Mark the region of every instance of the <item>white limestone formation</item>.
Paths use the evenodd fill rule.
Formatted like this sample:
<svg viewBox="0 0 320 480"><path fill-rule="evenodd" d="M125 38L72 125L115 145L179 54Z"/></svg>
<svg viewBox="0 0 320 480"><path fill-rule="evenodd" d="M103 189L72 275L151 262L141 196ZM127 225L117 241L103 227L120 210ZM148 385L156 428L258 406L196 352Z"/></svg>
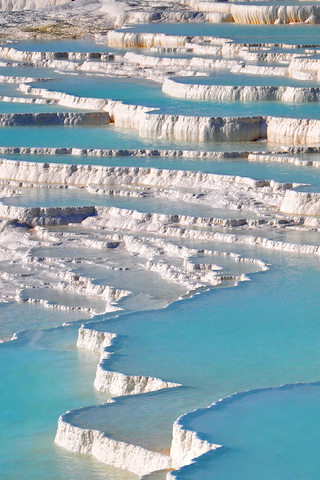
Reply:
<svg viewBox="0 0 320 480"><path fill-rule="evenodd" d="M239 52L239 57L243 58L245 61L252 62L271 62L283 64L289 64L294 56L294 59L300 55L291 53L275 52L255 51L254 47L249 46L243 46ZM269 48L261 45L262 50ZM287 68L283 69L288 73L287 72ZM245 65L248 67L251 65ZM274 67L277 68L281 67Z"/></svg>
<svg viewBox="0 0 320 480"><path fill-rule="evenodd" d="M110 118L107 112L92 112L88 113L24 113L0 114L0 126L4 127L4 126L35 125L63 125L67 126L72 125L104 125L110 123Z"/></svg>
<svg viewBox="0 0 320 480"><path fill-rule="evenodd" d="M10 76L4 75L0 75L0 83L7 84L13 84L18 83L16 84L25 83L42 82L50 80L49 78L42 78L28 77Z"/></svg>
<svg viewBox="0 0 320 480"><path fill-rule="evenodd" d="M171 115L149 114L141 117L139 124L139 135L143 137L187 141L215 142L228 141L254 141L261 138L265 138L266 134L266 125L262 117L201 117L195 117L179 115Z"/></svg>
<svg viewBox="0 0 320 480"><path fill-rule="evenodd" d="M105 370L103 366L100 364L98 365L94 385L95 389L102 392L107 392L114 396L133 395L157 391L162 389L178 387L182 385L181 384L164 381L158 378L147 376L126 375L122 373Z"/></svg>
<svg viewBox="0 0 320 480"><path fill-rule="evenodd" d="M288 74L293 78L304 81L313 81L315 82L319 80L320 76L319 72L320 64L318 58L308 58L308 56L303 55L299 56L294 56L292 57L288 66Z"/></svg>
<svg viewBox="0 0 320 480"><path fill-rule="evenodd" d="M60 60L88 60L92 59L99 60L114 60L114 54L95 52L55 52L33 51L28 51L17 49L13 47L1 46L0 49L0 58L9 58L21 62L27 62L30 64L24 64L21 66L34 66L35 63L38 66L44 66L46 65L45 61ZM32 81L46 80L44 79L36 79L34 80L25 80L25 83L29 83ZM4 66L10 66L10 64L6 65ZM24 82L22 79L20 83Z"/></svg>
<svg viewBox="0 0 320 480"><path fill-rule="evenodd" d="M7 206L0 203L0 216L4 218L13 219L17 219L22 223L26 224L31 227L39 226L60 225L66 225L70 223L79 223L89 216L97 214L96 213L95 207L50 207L46 208L36 207L21 207Z"/></svg>
<svg viewBox="0 0 320 480"><path fill-rule="evenodd" d="M107 35L107 42L109 46L127 48L140 48L163 47L184 47L186 42L190 41L190 37L186 36L176 36L163 34L141 33L130 32L122 31L110 30Z"/></svg>
<svg viewBox="0 0 320 480"><path fill-rule="evenodd" d="M220 284L228 278L223 277L213 270L215 269L210 267L216 267L214 266L202 266L198 265L190 267L189 262L184 262L183 267L179 268L175 266L168 265L162 262L158 262L148 261L147 266L148 270L157 272L164 279L170 282L173 282L186 287L187 291L192 291L209 285L211 286L215 286ZM237 280L239 279L231 278Z"/></svg>
<svg viewBox="0 0 320 480"><path fill-rule="evenodd" d="M0 0L0 11L10 11L29 10L33 10L60 5L67 3L73 0Z"/></svg>
<svg viewBox="0 0 320 480"><path fill-rule="evenodd" d="M60 417L58 421L58 427L55 439L55 443L68 450L76 453L85 454L90 454L100 461L109 465L122 469L130 471L135 474L140 476L145 475L154 471L167 469L171 468L171 457L156 452L150 451L144 448L109 438L102 432L95 430L91 430L75 426L71 423L72 411Z"/></svg>
<svg viewBox="0 0 320 480"><path fill-rule="evenodd" d="M125 52L124 59L126 62L138 64L142 66L154 67L158 67L160 66L166 68L170 67L179 68L185 69L185 68L189 67L191 60L187 58L158 57L154 56L144 55L137 53L129 52Z"/></svg>
<svg viewBox="0 0 320 480"><path fill-rule="evenodd" d="M203 100L234 101L273 101L296 102L319 102L320 98L320 88L292 87L278 86L280 87L270 86L242 86L210 85L190 84L177 82L171 79L166 79L162 87L163 92L173 97L180 98Z"/></svg>
<svg viewBox="0 0 320 480"><path fill-rule="evenodd" d="M108 393L116 396L133 395L157 391L163 389L181 386L181 384L164 381L158 378L147 376L126 375L120 372L108 371L104 368L103 361L109 358L110 353L105 351L106 348L112 345L112 341L116 336L116 334L99 331L82 326L78 332L78 337L77 346L81 348L85 348L93 351L100 352L101 356L97 369L94 383L94 387L99 391Z"/></svg>
<svg viewBox="0 0 320 480"><path fill-rule="evenodd" d="M78 331L77 347L82 348L100 353L104 352L104 349L112 345L112 341L117 335L112 333L107 332L97 331L97 330L85 327L83 324Z"/></svg>
<svg viewBox="0 0 320 480"><path fill-rule="evenodd" d="M139 129L141 121L145 116L146 113L155 109L137 105L128 105L121 102L106 99L78 97L76 96L54 91L50 91L45 89L33 88L25 84L21 84L20 88L24 93L34 95L40 96L47 99L52 99L56 100L57 104L73 108L77 108L101 111L89 114L67 114L69 115L73 115L78 118L88 122L91 114L92 119L97 118L96 122L100 121L101 124L113 122L118 127Z"/></svg>
<svg viewBox="0 0 320 480"><path fill-rule="evenodd" d="M247 158L249 162L263 162L280 163L284 163L293 164L297 166L309 167L320 168L320 160L304 159L298 158L300 157L289 156L278 154L262 154L250 153Z"/></svg>
<svg viewBox="0 0 320 480"><path fill-rule="evenodd" d="M267 128L267 137L268 141L280 144L294 145L299 144L305 145L319 143L320 141L320 121L311 119L288 118L274 117L268 117L267 120L268 127Z"/></svg>
<svg viewBox="0 0 320 480"><path fill-rule="evenodd" d="M241 235L226 233L218 233L196 232L198 231L188 229L184 230L183 235L176 230L178 229L168 229L167 234L169 235L184 236L182 237L223 242L233 244L237 244L254 246L258 246L262 248L279 251L283 251L293 253L299 253L311 255L320 255L320 247L316 245L312 245L298 244L273 240L263 237L248 235ZM320 224L318 219L314 222L312 218L310 222L307 216L300 225L311 226L318 228Z"/></svg>
<svg viewBox="0 0 320 480"><path fill-rule="evenodd" d="M40 98L32 98L20 97L4 96L0 96L0 102L9 103L27 104L46 105L56 105L57 101L48 99Z"/></svg>
<svg viewBox="0 0 320 480"><path fill-rule="evenodd" d="M110 195L145 195L198 204L212 208L228 208L239 213L234 219L181 215L163 215L116 208L93 207L71 208L31 208L0 206L0 261L12 261L29 268L27 281L21 274L0 274L1 299L42 304L54 308L81 309L93 314L94 308L65 306L22 294L23 288L51 290L104 300L109 311L118 308L113 304L130 291L97 284L91 279L73 272L73 267L86 264L115 270L123 268L122 260L86 259L71 252L68 258L58 257L69 248L106 250L110 245L129 255L129 269L155 272L174 287L178 284L188 292L227 280L240 281L246 277L224 276L221 267L212 263L191 263L197 253L228 256L226 252L197 251L171 242L175 239L193 239L247 245L283 251L320 255L320 246L295 244L265 238L266 232L283 228L320 228L320 194L301 193L290 190L295 184L192 172L159 169L46 164L4 160L0 161L1 198L17 195L16 187L64 186L86 188L88 192ZM236 73L285 76L311 80L320 79L318 59L296 57L293 53L268 51L270 45L250 46L212 37L172 36L161 34L117 32L110 30L106 35L110 46L125 48L148 48L200 55L192 58L171 58L132 54L118 55L97 53L47 52L28 52L6 47L0 47L0 57L15 60L14 67L23 66L59 69L63 72L148 78L163 83L163 92L178 98L253 101L319 102L319 88L212 86L181 84L170 79L168 74L195 75L219 68ZM265 139L276 144L303 145L319 142L319 121L271 117L233 118L162 115L142 106L125 104L107 99L84 98L24 85L43 78L1 76L1 83L22 83L20 90L33 98L0 96L3 102L50 104L94 111L89 113L0 115L0 125L91 125L112 123L117 127L136 129L141 137L189 141L251 141ZM95 17L94 28L106 30L113 23L171 20L277 24L293 22L320 23L320 6L239 5L232 2L182 1L197 12L169 1L156 6L144 1L128 5L123 2L77 1L74 10L80 12L82 21L71 14L73 7L66 5L52 11L51 20L57 12L70 22L70 35L76 30L71 25L77 21L82 32ZM157 470L183 467L201 455L220 446L201 439L196 433L184 429L180 418L174 424L171 457L107 437L106 433L73 425L71 412L59 418L56 443L70 451L92 455L100 461L142 476ZM149 149L136 150L0 147L1 154L116 156L120 155L207 158L243 157L251 161L272 161L318 166L320 162L279 155L217 152ZM108 371L101 362L96 370L95 389L115 395L133 395L181 386L155 377L132 375ZM80 327L77 346L101 353L100 362L107 359L115 334ZM2 0L2 9L33 9L62 3L66 0ZM230 255L238 262L256 262L257 268L268 269L264 262ZM41 257L41 248L57 249L57 258ZM41 226L71 225L68 231L48 231ZM257 215L251 219L242 209L253 212ZM38 22L41 26L45 13L40 12ZM237 229L238 233L228 233L227 228ZM265 66L261 62L274 62Z"/></svg>
<svg viewBox="0 0 320 480"><path fill-rule="evenodd" d="M138 129L140 136L152 138L194 141L252 141L266 137L270 142L282 144L306 144L319 143L319 121L315 120L273 117L199 117L166 115L147 113L149 109L144 107L125 105L120 102L101 101L104 102L103 110L108 110L111 118L115 125L121 127ZM3 114L0 118L0 124L6 125L23 124L43 124L47 122L59 122L64 124L91 123L108 123L108 114L101 113L86 114ZM99 100L95 99L94 105L90 106L91 99L84 99L54 92L43 91L43 95L50 98L60 95L63 99L58 104L77 104L78 108L86 108L97 109L97 104ZM292 101L296 94L294 89L288 87L286 101ZM40 89L31 89L32 93L40 95ZM300 90L302 97L305 91ZM312 88L309 95L313 96Z"/></svg>
<svg viewBox="0 0 320 480"><path fill-rule="evenodd" d="M179 150L157 149L95 149L60 147L24 147L12 146L8 147L0 146L0 154L3 155L15 154L24 155L67 155L74 156L76 161L78 156L99 157L159 157L178 158L183 157L187 158L204 159L210 158L214 159L233 158L247 158L249 154L245 151L241 152L237 152L196 150Z"/></svg>
<svg viewBox="0 0 320 480"><path fill-rule="evenodd" d="M189 6L198 11L207 11L223 13L227 16L225 21L229 21L237 23L258 24L270 24L305 23L316 24L320 22L320 8L316 5L263 5L258 3L254 5L229 2L228 3L216 2L212 2L204 0L184 0L182 3Z"/></svg>
<svg viewBox="0 0 320 480"><path fill-rule="evenodd" d="M115 26L122 26L129 23L150 23L155 21L160 22L172 23L187 22L205 22L218 23L230 21L230 15L227 13L213 12L202 12L190 11L189 9L185 9L179 5L179 9L177 9L176 2L171 2L171 8L170 10L167 0L163 6L168 8L161 8L160 4L156 12L149 9L151 8L145 9L141 8L141 4L138 4L138 11L131 8L127 8L125 13L123 13L116 18L115 22Z"/></svg>
<svg viewBox="0 0 320 480"><path fill-rule="evenodd" d="M109 28L122 27L124 24L135 23L165 22L169 23L204 22L231 22L268 24L295 23L299 22L315 24L319 22L319 10L317 5L282 5L266 6L262 4L238 4L234 2L185 1L180 3L174 0L161 1L155 5L151 0L143 0L138 3L118 2L111 0L93 0L89 2L82 0L71 2L67 0L2 0L0 5L3 11L4 22L3 35L10 38L53 38L59 36L67 38L89 34L104 38Z"/></svg>
<svg viewBox="0 0 320 480"><path fill-rule="evenodd" d="M287 67L277 66L269 66L249 64L245 64L245 65L237 63L237 64L231 66L230 71L233 73L239 73L252 75L273 76L287 76L289 73ZM253 61L259 61L257 58Z"/></svg>
<svg viewBox="0 0 320 480"><path fill-rule="evenodd" d="M221 445L211 443L200 438L196 432L184 429L181 423L183 416L175 421L173 425L173 433L170 454L172 461L172 466L174 469L178 469L193 462L193 460L211 450L216 450L217 448L221 448Z"/></svg>
<svg viewBox="0 0 320 480"><path fill-rule="evenodd" d="M233 19L236 23L263 24L276 24L299 23L303 22L305 23L316 24L320 22L320 7L316 5L265 5L247 5L231 4L231 8L230 12Z"/></svg>
<svg viewBox="0 0 320 480"><path fill-rule="evenodd" d="M122 289L113 288L108 285L97 285L92 283L91 279L72 274L70 275L68 271L67 276L68 278L59 282L56 286L56 290L74 294L75 293L87 297L95 297L100 299L106 302L106 310L113 306L118 300L130 294L130 292Z"/></svg>
<svg viewBox="0 0 320 480"><path fill-rule="evenodd" d="M162 187L191 188L197 190L214 189L227 183L229 189L231 184L245 186L257 189L268 187L272 190L291 188L293 184L283 184L267 180L257 180L246 177L223 175L193 171L173 170L142 167L108 167L96 165L75 165L33 162L0 159L0 179L4 180L33 183L71 185L75 186L98 185L147 186ZM93 215L96 211L94 207L89 207L84 211L71 208L67 210L59 209L45 209L47 215L54 215L56 211L66 215L76 212L87 215Z"/></svg>
<svg viewBox="0 0 320 480"><path fill-rule="evenodd" d="M287 191L281 206L281 212L289 214L301 215L314 216L320 216L320 194L318 193L299 192L293 191Z"/></svg>
<svg viewBox="0 0 320 480"><path fill-rule="evenodd" d="M113 66L112 72L115 75L121 75L126 73L133 77L144 77L159 83L163 83L168 77L167 69L179 76L187 77L192 76L202 76L207 74L203 70L227 69L233 71L243 73L256 73L261 74L265 70L264 74L277 75L287 75L288 71L285 67L258 67L251 65L243 65L242 60L219 58L197 57L187 58L159 57L134 53L129 51L122 57L126 64L121 64L121 69L117 67ZM217 50L217 55L225 55L224 47L218 46L207 46L194 44L190 44L189 50L192 50L203 55L208 55L212 49ZM78 70L97 70L98 72L97 64L86 63L78 67ZM226 55L231 54L229 45ZM103 69L105 74L107 69L104 64ZM241 58L245 55L238 53ZM247 72L246 68L253 71ZM139 69L137 66L145 67ZM253 70L257 67L257 72ZM108 67L112 67L111 63ZM102 67L98 70L102 71ZM112 68L108 68L108 71Z"/></svg>
<svg viewBox="0 0 320 480"><path fill-rule="evenodd" d="M141 137L190 141L253 141L267 137L269 142L281 144L306 144L319 143L319 121L315 120L275 117L198 117L149 113L152 109L140 106L127 105L109 100L82 98L41 89L36 89L26 86L25 92L51 99L57 99L59 104L82 108L106 111L80 114L1 114L0 119L0 125L35 124L57 123L68 124L103 124L111 121L118 127L137 129ZM308 90L287 88L283 96L286 101L310 95L309 99L317 97L318 93L312 89Z"/></svg>

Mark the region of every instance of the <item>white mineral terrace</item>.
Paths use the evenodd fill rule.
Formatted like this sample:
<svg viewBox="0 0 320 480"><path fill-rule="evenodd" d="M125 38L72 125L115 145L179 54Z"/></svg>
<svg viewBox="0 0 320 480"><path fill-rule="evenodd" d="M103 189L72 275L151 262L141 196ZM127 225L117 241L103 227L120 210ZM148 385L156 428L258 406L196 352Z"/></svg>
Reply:
<svg viewBox="0 0 320 480"><path fill-rule="evenodd" d="M114 334L95 330L82 326L78 332L78 338L77 345L78 347L100 352L101 356L99 365L98 365L95 379L94 386L98 391L107 392L114 396L131 395L140 394L155 391L166 388L171 388L180 386L180 384L164 381L158 378L132 375L126 375L118 372L108 371L103 367L103 361L109 358L110 353L104 350L112 345L112 340L117 336Z"/></svg>
<svg viewBox="0 0 320 480"><path fill-rule="evenodd" d="M165 455L147 450L141 447L112 439L108 437L102 432L95 430L89 430L74 426L68 422L68 413L59 418L57 434L55 438L55 442L66 449L76 453L87 454L91 454L100 461L119 468L130 471L140 476L159 470L171 469L172 465L171 458Z"/></svg>
<svg viewBox="0 0 320 480"><path fill-rule="evenodd" d="M171 186L177 188L214 189L217 183L220 187L226 183L229 189L231 184L241 185L241 189L246 186L256 189L268 187L273 191L277 191L292 188L292 184L265 180L256 180L244 177L227 175L221 175L191 171L173 170L142 167L111 167L84 165L76 165L37 163L22 161L0 159L0 176L1 180L22 181L32 183L60 184L81 186L92 185L139 185L163 187Z"/></svg>
<svg viewBox="0 0 320 480"><path fill-rule="evenodd" d="M181 157L190 158L210 158L214 159L233 158L248 158L249 152L226 152L198 150L180 150L154 149L88 149L84 148L52 147L6 147L0 146L0 154L3 155L15 154L24 155L67 155L74 156L76 161L78 156L99 157L128 157L160 157L177 158ZM284 151L282 150L274 153L279 155Z"/></svg>
<svg viewBox="0 0 320 480"><path fill-rule="evenodd" d="M303 145L320 143L320 120L266 116L248 117L208 117L147 113L153 109L145 107L125 104L108 100L76 97L72 95L21 85L22 90L29 94L41 96L47 99L56 99L58 104L75 108L82 108L92 110L101 110L105 112L62 114L0 114L0 124L4 126L26 124L53 124L57 123L68 124L100 124L112 122L117 127L137 129L141 137L187 141L222 142L253 141L266 138L270 142L277 144L299 144Z"/></svg>
<svg viewBox="0 0 320 480"><path fill-rule="evenodd" d="M47 51L42 52L23 50L23 46L10 43L0 45L0 68L6 69L0 80L5 90L0 99L16 109L23 104L46 105L62 106L64 111L51 113L0 113L0 127L10 128L52 126L106 126L107 130L129 129L145 148L133 149L125 139L121 150L108 143L102 148L20 146L0 146L0 155L67 156L74 157L74 165L0 159L0 302L40 303L48 308L82 311L89 317L108 312L130 311L130 302L145 301L145 309L162 308L174 301L219 286L234 286L248 280L247 273L267 271L269 266L254 255L254 247L296 254L320 256L320 245L311 243L320 228L320 193L295 191L299 183L249 178L245 176L215 174L169 168L139 167L139 157L170 159L235 159L247 162L283 163L284 168L320 168L320 159L311 155L320 153L320 120L286 115L224 116L185 115L161 113L157 108L114 100L73 95L32 85L53 78L125 78L154 82L163 96L207 102L279 102L291 104L296 108L319 103L320 45L289 45L284 37L280 43L243 43L217 36L173 35L110 29L136 23L218 23L267 24L320 24L320 6L300 3L267 5L262 2L179 0L124 2L112 0L0 0L2 39L80 38L87 35L100 41L110 52L100 52L98 43L95 52ZM170 453L163 454L136 444L112 438L112 434L78 425L77 410L71 410L59 417L55 443L72 452L91 455L101 462L143 476L156 471L179 469L205 453L222 447L204 440L198 434L183 427L183 415L174 422ZM182 386L178 378L162 378L130 371L122 372L112 370L111 358L116 355L117 334L95 329L88 324L79 328L77 346L100 354L93 387L108 396L110 404L118 401L109 397L137 395L160 391L167 395ZM44 190L77 199L82 206L22 206L24 199ZM76 165L79 156L90 158L132 157L137 159L137 167L115 166ZM191 142L230 142L226 152L194 150ZM179 149L153 146L154 140L190 142L190 146ZM231 142L256 142L259 151L236 151ZM192 213L157 213L170 202L180 208L188 206ZM233 77L240 85L220 85L214 78L216 74ZM236 251L240 245L252 248L247 258ZM131 201L127 209L115 205L125 197ZM203 85L197 78L212 76L212 85ZM87 207L84 199L91 196L98 203ZM257 85L245 85L249 76L254 77ZM269 85L258 85L263 76L268 78ZM7 75L8 68L20 75ZM224 251L229 243L234 252ZM172 480L176 476L169 472L167 478Z"/></svg>
<svg viewBox="0 0 320 480"><path fill-rule="evenodd" d="M94 125L104 125L110 122L109 113L104 112L71 113L26 113L0 114L0 126L5 127L11 126L28 125Z"/></svg>
<svg viewBox="0 0 320 480"><path fill-rule="evenodd" d="M78 335L77 346L80 348L85 348L102 354L106 348L112 346L112 340L117 336L111 333L105 332L99 332L95 330L87 328L83 326L78 330Z"/></svg>
<svg viewBox="0 0 320 480"><path fill-rule="evenodd" d="M183 0L182 3L191 7L199 11L209 11L226 14L224 21L229 21L239 23L268 24L277 24L298 23L302 22L307 23L319 23L320 8L316 5L309 6L291 5L247 5L223 2L215 2L196 0Z"/></svg>
<svg viewBox="0 0 320 480"><path fill-rule="evenodd" d="M174 469L178 469L185 465L192 463L192 460L211 450L214 450L221 447L220 445L210 443L200 439L196 432L184 429L181 424L182 417L174 421L173 430L172 443L170 453L172 460L172 465Z"/></svg>
<svg viewBox="0 0 320 480"><path fill-rule="evenodd" d="M162 87L163 92L173 97L191 99L209 100L230 101L273 101L296 102L302 103L307 102L319 102L320 98L320 88L309 87L311 88L288 87L280 86L281 87L265 86L245 86L241 87L229 86L217 86L189 84L184 84L170 79L166 79Z"/></svg>
<svg viewBox="0 0 320 480"><path fill-rule="evenodd" d="M96 270L106 275L109 270L114 272L129 271L136 272L137 280L148 271L164 282L171 282L172 300L197 289L217 285L225 281L237 282L247 278L236 275L225 275L218 265L219 258L227 256L236 263L241 262L256 265L256 270L266 270L266 266L262 261L242 258L238 255L221 252L197 250L175 245L174 238L182 234L187 237L193 234L192 228L196 228L199 236L206 235L206 231L214 226L254 225L255 221L236 221L210 218L144 213L111 207L22 207L8 206L1 203L1 259L4 269L0 274L3 301L14 300L21 302L39 302L50 308L79 309L75 303L64 303L69 294L83 299L81 308L93 314L117 310L119 302L130 295L130 291L137 283L127 284L126 288L97 283L94 277ZM205 253L212 256L213 261L205 264L190 262L191 258L199 253ZM47 231L45 226L73 225L74 232ZM5 185L1 191L2 199L19 195L19 191ZM15 265L15 273L5 272L5 263ZM156 380L148 379L148 389L158 388ZM128 390L127 379L122 378L120 382ZM148 288L142 283L140 288L148 294ZM50 302L50 298L59 294L55 303ZM90 248L95 251L94 258L89 257ZM278 220L272 219L270 226L275 226ZM131 378L129 382L139 383L136 378ZM81 276L77 271L79 265L83 272ZM28 188L35 188L35 184L28 184ZM135 262L132 255L138 255ZM91 231L90 237L84 232ZM92 338L93 345L98 340ZM135 386L136 391L143 387ZM284 222L279 220L278 227ZM73 246L70 252L70 240ZM295 221L288 221L293 226ZM26 272L28 281L24 280ZM108 336L106 343L112 338Z"/></svg>
<svg viewBox="0 0 320 480"><path fill-rule="evenodd" d="M128 470L139 475L145 475L154 471L181 467L190 463L196 457L219 446L200 440L196 433L182 429L178 419L173 428L173 437L170 457L150 451L136 445L128 444L114 440L102 432L95 430L88 430L72 424L72 411L60 417L55 442L59 445L74 452L90 454L105 463ZM128 375L104 370L103 366L99 363L94 385L97 390L109 392L114 395L127 395L140 394L167 388L179 387L179 384L166 382L158 378ZM101 352L102 359L107 359L110 353L104 354L104 349L111 346L114 335L106 332L99 332L83 326L79 330L78 343L79 347Z"/></svg>

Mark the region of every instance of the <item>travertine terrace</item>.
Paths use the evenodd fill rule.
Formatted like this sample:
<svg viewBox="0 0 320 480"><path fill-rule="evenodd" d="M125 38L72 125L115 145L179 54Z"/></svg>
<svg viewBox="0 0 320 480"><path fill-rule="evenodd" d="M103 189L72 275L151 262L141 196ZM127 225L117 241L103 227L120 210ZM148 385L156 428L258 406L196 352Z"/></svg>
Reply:
<svg viewBox="0 0 320 480"><path fill-rule="evenodd" d="M320 195L317 181L311 186L291 176L299 167L306 177L320 166L320 117L318 112L320 97L320 44L297 45L293 42L234 38L215 34L215 24L273 25L273 32L287 24L291 29L320 24L320 6L301 3L267 6L264 2L166 1L117 2L112 0L60 0L1 1L1 10L0 83L1 131L16 132L18 140L0 144L0 302L33 304L54 310L79 312L79 319L91 320L101 315L165 308L168 304L214 288L233 287L249 279L248 274L267 271L269 266L258 254L256 249L319 258L320 247L316 236L320 228ZM70 404L68 413L61 412L55 442L68 451L94 456L98 461L142 476L165 469L168 479L176 478L174 473L201 455L222 447L183 427L185 410L174 424L171 447L167 443L156 451L139 443L126 441L97 428L81 424L81 411ZM91 386L106 397L105 411L122 397L171 392L191 385L183 385L179 378L162 378L146 373L113 370L111 359L117 356L118 335L104 325L102 331L88 323L79 328L77 346L80 356L86 350L98 353L96 374ZM96 51L52 49L37 49L16 41L57 39L95 41ZM153 29L154 24L212 25L212 35L185 32L165 33ZM68 82L71 78L80 83L105 81L110 87L110 95L89 87L80 95ZM220 164L258 166L266 174L247 175L219 170ZM154 88L154 96L127 101L125 95L140 87ZM32 132L51 128L52 142L30 140ZM280 165L291 174L273 179L262 168ZM84 138L99 128L101 144L84 146ZM0 334L3 341L20 339L16 330ZM36 194L53 199L45 205L33 203ZM79 146L67 136L78 129ZM150 24L150 29L129 28L136 24ZM26 144L21 143L20 131L25 131ZM238 252L240 247L251 251L248 255Z"/></svg>

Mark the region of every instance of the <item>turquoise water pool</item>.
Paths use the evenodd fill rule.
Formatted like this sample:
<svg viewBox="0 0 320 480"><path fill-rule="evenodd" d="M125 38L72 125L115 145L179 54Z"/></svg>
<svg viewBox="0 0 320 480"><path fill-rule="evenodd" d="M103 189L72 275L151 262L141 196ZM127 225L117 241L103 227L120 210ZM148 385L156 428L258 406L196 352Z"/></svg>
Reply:
<svg viewBox="0 0 320 480"><path fill-rule="evenodd" d="M213 470L217 479L229 479L234 478L234 471L237 470L237 478L243 479L254 476L264 479L275 478L288 479L292 478L303 479L317 479L319 474L318 465L313 461L317 456L319 445L318 431L319 425L318 405L319 397L319 383L287 386L278 389L260 390L237 395L205 411L200 411L198 415L191 415L187 422L187 427L201 432L201 436L211 441L221 442L224 447L199 459L195 465L182 469L176 478L211 478ZM245 454L250 450L250 455Z"/></svg>

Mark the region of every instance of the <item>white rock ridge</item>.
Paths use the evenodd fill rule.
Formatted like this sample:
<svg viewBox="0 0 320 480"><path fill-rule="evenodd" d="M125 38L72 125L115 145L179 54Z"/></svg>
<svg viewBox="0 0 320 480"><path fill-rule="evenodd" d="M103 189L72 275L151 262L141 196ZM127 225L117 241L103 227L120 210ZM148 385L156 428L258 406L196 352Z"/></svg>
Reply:
<svg viewBox="0 0 320 480"><path fill-rule="evenodd" d="M59 418L57 433L54 442L72 452L83 454L90 454L100 461L109 465L122 469L130 471L135 474L141 476L158 470L171 469L171 457L156 452L150 451L142 447L115 440L106 436L103 432L82 428L72 425L68 418L71 413L67 413Z"/></svg>
<svg viewBox="0 0 320 480"><path fill-rule="evenodd" d="M181 384L164 381L158 378L147 376L126 375L118 372L109 371L105 370L101 364L98 365L94 384L96 390L103 392L107 392L115 396L132 395L140 394L157 391L162 389L178 387L182 385Z"/></svg>
<svg viewBox="0 0 320 480"><path fill-rule="evenodd" d="M298 102L302 103L307 102L319 102L320 98L320 88L292 87L278 86L280 87L270 86L240 86L210 85L190 84L178 82L170 79L166 79L162 87L163 92L173 97L180 98L204 100L235 101L271 101Z"/></svg>
<svg viewBox="0 0 320 480"><path fill-rule="evenodd" d="M196 458L211 450L216 450L217 448L221 448L221 445L211 443L200 438L196 432L184 429L181 424L182 416L175 421L173 427L173 434L170 455L172 459L172 468L177 469L190 464Z"/></svg>
<svg viewBox="0 0 320 480"><path fill-rule="evenodd" d="M170 457L135 445L115 440L106 436L104 432L82 428L72 424L72 411L60 417L58 421L58 427L55 442L59 445L73 452L84 454L90 454L102 462L123 469L128 470L140 476L159 470L170 469L173 465ZM181 385L163 381L158 378L128 375L104 370L99 363L94 386L100 391L106 391L114 395L132 395L156 391L160 389L176 387ZM108 358L109 353L105 354L104 350L111 345L116 335L111 333L98 331L82 326L79 330L77 346L100 352L102 360Z"/></svg>
<svg viewBox="0 0 320 480"><path fill-rule="evenodd" d="M24 125L75 125L104 125L110 123L110 118L107 112L87 112L85 113L24 113L0 114L0 126L4 127Z"/></svg>
<svg viewBox="0 0 320 480"><path fill-rule="evenodd" d="M31 227L39 226L60 225L66 225L70 223L79 223L89 216L96 214L95 207L50 207L46 208L36 207L21 207L7 206L0 203L0 215L4 218L17 219L22 223L24 223Z"/></svg>
<svg viewBox="0 0 320 480"><path fill-rule="evenodd" d="M183 0L182 3L189 6L194 9L200 11L208 11L220 13L229 14L228 20L224 20L237 23L258 24L272 24L305 23L316 24L320 22L320 8L316 5L264 5L259 3L254 5L237 3L215 2L196 0Z"/></svg>
<svg viewBox="0 0 320 480"><path fill-rule="evenodd" d="M112 341L117 335L112 333L107 332L97 331L98 330L88 328L82 325L78 332L77 347L82 348L101 353L103 353L104 349L112 345Z"/></svg>
<svg viewBox="0 0 320 480"><path fill-rule="evenodd" d="M222 142L253 141L266 138L270 142L283 145L320 143L320 120L267 116L247 117L200 117L181 115L172 115L149 113L151 109L147 107L128 105L113 101L76 97L58 92L51 92L44 89L32 88L26 85L26 93L30 93L48 98L58 99L61 104L91 109L101 109L106 111L105 115L101 112L81 114L1 114L0 119L0 125L35 124L58 122L68 124L86 123L98 124L109 123L108 113L112 122L119 127L137 129L141 137L188 141L213 141ZM291 94L295 97L295 90L290 89L288 95L288 102ZM302 97L305 93L303 88L300 92ZM313 95L312 88L309 95Z"/></svg>
<svg viewBox="0 0 320 480"><path fill-rule="evenodd" d="M75 161L78 156L99 157L120 157L124 156L135 157L164 157L173 158L177 157L196 158L247 158L249 154L248 152L238 152L195 150L190 150L146 149L91 149L81 148L59 147L27 147L7 146L9 147L0 146L0 154L3 155L13 154L26 155L69 155L75 157ZM284 152L275 152L279 154Z"/></svg>
<svg viewBox="0 0 320 480"><path fill-rule="evenodd" d="M267 117L267 137L268 141L280 144L295 145L299 144L303 145L316 143L320 143L320 121L311 119L290 118L272 117Z"/></svg>
<svg viewBox="0 0 320 480"><path fill-rule="evenodd" d="M139 185L164 187L172 186L182 188L192 188L196 189L213 188L221 184L230 184L241 185L256 188L269 187L275 189L292 187L292 184L287 184L266 180L257 180L246 177L223 175L193 171L174 170L143 167L109 167L92 165L77 165L46 163L0 159L0 179L21 182L69 185L83 186L88 185ZM91 214L94 214L95 207L91 207Z"/></svg>
<svg viewBox="0 0 320 480"><path fill-rule="evenodd" d="M320 216L320 193L311 193L305 192L287 191L281 206L281 211L285 213L293 213L297 215Z"/></svg>
<svg viewBox="0 0 320 480"><path fill-rule="evenodd" d="M31 10L33 10L60 5L71 2L73 0L0 0L0 10L3 11Z"/></svg>
<svg viewBox="0 0 320 480"><path fill-rule="evenodd" d="M97 369L94 385L97 390L103 392L107 392L116 396L133 395L146 393L168 388L172 388L182 386L180 384L164 381L158 378L147 376L126 375L119 372L107 371L101 362L109 358L109 352L105 352L105 348L111 346L112 340L117 336L111 333L99 331L82 326L78 332L78 337L77 346L83 348L99 352L101 353L100 362Z"/></svg>

